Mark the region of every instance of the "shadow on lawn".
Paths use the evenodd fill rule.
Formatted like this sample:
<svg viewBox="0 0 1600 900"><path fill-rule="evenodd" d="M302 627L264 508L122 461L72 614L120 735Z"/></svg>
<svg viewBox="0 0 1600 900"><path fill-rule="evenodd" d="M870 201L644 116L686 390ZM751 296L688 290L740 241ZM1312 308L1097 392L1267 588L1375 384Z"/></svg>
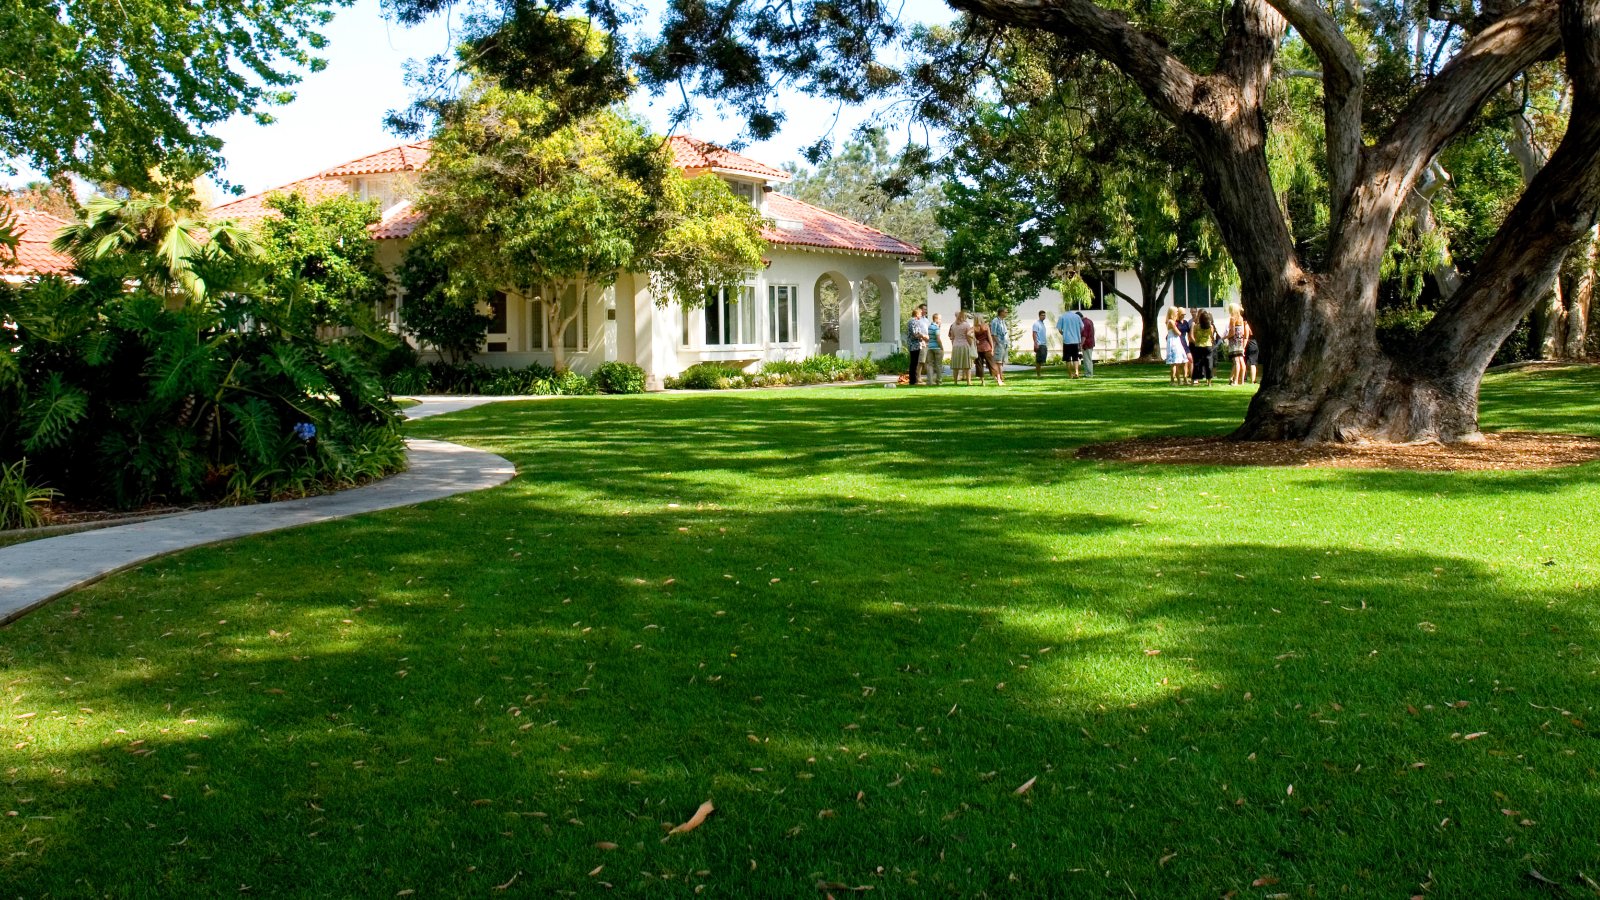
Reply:
<svg viewBox="0 0 1600 900"><path fill-rule="evenodd" d="M818 878L877 887L880 895L1216 894L1268 874L1293 891L1392 893L1428 882L1447 895L1523 892L1528 867L1565 881L1596 859L1594 741L1575 713L1595 695L1593 588L1529 593L1474 562L1422 553L1222 543L1179 547L1144 538L1129 518L1007 513L981 505L878 500L849 509L815 499L765 511L661 509L621 517L544 504L525 488L190 554L83 593L80 611L50 607L13 629L0 663L37 686L72 684L61 706L123 709L128 734L59 735L72 749L35 746L7 787L46 820L14 820L0 879L16 893L359 894L486 892L515 875L526 892L662 889L725 896L806 896ZM700 832L662 842L660 822L679 821L709 795L719 810ZM485 524L479 540L439 546L460 513ZM256 567L249 593L205 591L243 565Z"/></svg>

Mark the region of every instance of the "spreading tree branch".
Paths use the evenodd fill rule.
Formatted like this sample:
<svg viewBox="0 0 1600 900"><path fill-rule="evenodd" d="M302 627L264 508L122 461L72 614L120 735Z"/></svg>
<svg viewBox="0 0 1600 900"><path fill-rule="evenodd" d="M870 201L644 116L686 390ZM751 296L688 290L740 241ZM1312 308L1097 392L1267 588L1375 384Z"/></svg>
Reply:
<svg viewBox="0 0 1600 900"><path fill-rule="evenodd" d="M1335 19L1322 5L1312 0L1270 0L1307 42L1323 66L1324 113L1329 174L1331 231L1337 235L1354 186L1362 154L1362 112L1364 77L1360 59Z"/></svg>

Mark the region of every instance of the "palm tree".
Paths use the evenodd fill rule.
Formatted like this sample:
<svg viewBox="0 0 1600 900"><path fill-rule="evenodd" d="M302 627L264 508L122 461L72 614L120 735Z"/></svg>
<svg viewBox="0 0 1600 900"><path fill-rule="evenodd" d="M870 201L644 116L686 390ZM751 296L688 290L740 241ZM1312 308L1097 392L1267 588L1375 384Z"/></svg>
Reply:
<svg viewBox="0 0 1600 900"><path fill-rule="evenodd" d="M208 290L196 264L214 254L253 258L262 251L254 235L231 220L208 221L187 194L166 193L120 199L102 196L89 200L82 219L62 230L52 244L57 250L71 254L81 265L119 255L133 264L133 275L151 292L166 297L169 303L202 302Z"/></svg>

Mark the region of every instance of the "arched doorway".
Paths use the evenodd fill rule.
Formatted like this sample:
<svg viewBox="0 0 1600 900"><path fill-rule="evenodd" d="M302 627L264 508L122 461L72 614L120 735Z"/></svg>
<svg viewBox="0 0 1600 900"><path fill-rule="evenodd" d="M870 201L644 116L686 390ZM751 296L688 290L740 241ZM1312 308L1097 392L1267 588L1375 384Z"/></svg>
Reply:
<svg viewBox="0 0 1600 900"><path fill-rule="evenodd" d="M850 281L838 272L828 272L819 277L814 287L815 332L819 346L818 353L822 355L837 356L842 347L855 347L855 334L844 334L846 329L854 331L856 324L853 312L853 294Z"/></svg>
<svg viewBox="0 0 1600 900"><path fill-rule="evenodd" d="M895 283L877 275L872 275L861 281L857 306L859 313L859 343L863 345L894 343L898 341L900 318L898 291Z"/></svg>

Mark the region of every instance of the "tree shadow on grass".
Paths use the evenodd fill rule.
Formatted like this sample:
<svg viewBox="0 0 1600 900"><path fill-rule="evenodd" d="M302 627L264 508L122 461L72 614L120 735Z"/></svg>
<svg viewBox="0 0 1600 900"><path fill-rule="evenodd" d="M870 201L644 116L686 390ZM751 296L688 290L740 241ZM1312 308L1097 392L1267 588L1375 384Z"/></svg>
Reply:
<svg viewBox="0 0 1600 900"><path fill-rule="evenodd" d="M1567 881L1597 858L1594 716L1594 589L1540 590L1469 560L1428 553L1224 543L1183 547L1140 539L1130 518L1022 512L999 516L982 504L878 500L845 510L817 498L770 510L653 509L619 517L501 492L186 554L103 584L14 626L2 652L11 691L32 694L59 711L5 737L26 743L7 781L15 802L0 880L25 893L125 893L365 895L481 893L507 882L531 893L617 889L735 896L807 896L818 879L875 887L878 895L1217 894L1269 876L1296 893L1432 891L1477 896L1525 892L1528 867ZM662 841L662 822L679 822L709 795L719 809L701 830ZM463 512L483 526L478 540L439 544Z"/></svg>

